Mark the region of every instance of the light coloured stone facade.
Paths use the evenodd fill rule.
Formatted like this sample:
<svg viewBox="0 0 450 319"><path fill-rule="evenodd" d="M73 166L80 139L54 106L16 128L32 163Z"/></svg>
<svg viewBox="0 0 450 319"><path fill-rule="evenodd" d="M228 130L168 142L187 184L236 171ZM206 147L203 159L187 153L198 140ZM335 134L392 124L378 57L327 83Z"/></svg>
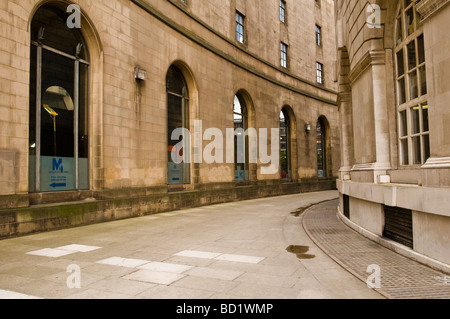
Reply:
<svg viewBox="0 0 450 319"><path fill-rule="evenodd" d="M240 91L248 107L249 128L279 128L280 113L283 107L288 110L291 122L290 147L290 164L292 172L290 180L281 182L280 173L266 175L261 173L262 163L250 164L249 179L244 186L256 189L251 196L259 196L258 187L273 187L273 194L282 193L285 186L296 191L331 187L340 167L339 115L337 105L337 84L334 8L333 0L322 0L320 6L313 1L286 1L286 23L280 22L280 4L277 0L261 2L256 0L200 1L189 0L185 3L177 0L64 1L8 0L0 3L0 161L0 208L10 212L19 207L26 209L36 204L90 199L97 200L143 197L145 203L126 205L124 217L159 211L149 203L156 199L145 196L168 196L172 190L196 192L203 190L236 191L234 164L190 164L190 183L174 188L168 187L167 105L166 76L171 65L176 65L183 73L189 92L189 130L194 133L194 120L202 120L203 130L216 127L224 132L233 126L233 98ZM81 33L86 44L89 60L88 99L88 188L61 192L35 192L30 148L35 147L30 139L30 110L34 107L29 89L34 85L30 48L40 45L31 36L40 30L32 30L32 20L42 6L53 6L63 11L71 4L79 5L81 12ZM315 128L319 117L326 122L326 179L319 179ZM245 42L240 44L236 39L236 10L245 16ZM287 69L280 66L280 41L288 45ZM324 63L323 84L317 84L316 62ZM134 74L136 66L146 71L146 81L136 80ZM315 25L321 26L321 46L316 45ZM4 232L7 236L17 221L13 219ZM228 199L199 199L197 204ZM311 126L311 132L304 131L307 124ZM115 218L110 214L102 219ZM209 143L204 140L203 149Z"/></svg>
<svg viewBox="0 0 450 319"><path fill-rule="evenodd" d="M385 207L396 207L408 210L412 218L412 226L408 226L412 236L412 251L421 254L428 263L448 269L450 262L449 246L450 216L450 182L448 114L448 102L450 91L446 77L450 71L450 38L448 32L450 20L450 7L447 0L397 1L355 1L335 0L339 65L339 101L341 128L341 157L342 163L338 185L341 195L340 211L356 224L381 238L386 235L386 227L392 223L386 215ZM374 22L379 22L379 26L371 27Z"/></svg>

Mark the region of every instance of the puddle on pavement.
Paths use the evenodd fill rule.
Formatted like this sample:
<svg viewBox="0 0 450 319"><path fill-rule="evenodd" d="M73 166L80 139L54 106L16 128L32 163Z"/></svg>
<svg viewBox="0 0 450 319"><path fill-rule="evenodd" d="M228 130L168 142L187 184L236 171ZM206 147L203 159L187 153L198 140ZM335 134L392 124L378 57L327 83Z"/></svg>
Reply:
<svg viewBox="0 0 450 319"><path fill-rule="evenodd" d="M301 207L294 212L291 213L291 215L295 216L293 217L298 217L303 214L306 210L312 206L313 205L307 205L309 206Z"/></svg>
<svg viewBox="0 0 450 319"><path fill-rule="evenodd" d="M296 211L289 213L295 217L299 217L300 216L307 210L312 207L316 205L318 205L322 203L329 202L329 200L325 200L317 203L307 205L303 207L298 208Z"/></svg>
<svg viewBox="0 0 450 319"><path fill-rule="evenodd" d="M290 253L292 253L296 255L298 259L312 259L316 257L316 256L311 254L307 254L308 250L309 252L310 247L306 246L291 245L285 249Z"/></svg>

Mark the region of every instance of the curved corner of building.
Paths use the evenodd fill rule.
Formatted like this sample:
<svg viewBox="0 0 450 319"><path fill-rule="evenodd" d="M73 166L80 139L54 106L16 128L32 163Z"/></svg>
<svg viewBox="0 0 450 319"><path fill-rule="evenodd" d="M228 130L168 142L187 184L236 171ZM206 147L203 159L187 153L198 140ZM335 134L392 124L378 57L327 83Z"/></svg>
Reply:
<svg viewBox="0 0 450 319"><path fill-rule="evenodd" d="M421 211L408 208L412 206L395 203L381 195L382 192L389 192L392 196L400 199L407 194L406 189L400 185L364 185L350 181L344 182L338 180L339 190L339 204L337 214L338 218L346 225L353 230L367 238L401 255L439 271L450 274L450 259L448 255L448 234L450 230L449 218L443 215L428 211ZM411 196L409 201L410 205L414 202L414 197L419 202L422 196ZM421 192L431 192L434 190L428 189ZM368 195L366 197L362 196L362 192ZM410 191L415 187L407 187Z"/></svg>

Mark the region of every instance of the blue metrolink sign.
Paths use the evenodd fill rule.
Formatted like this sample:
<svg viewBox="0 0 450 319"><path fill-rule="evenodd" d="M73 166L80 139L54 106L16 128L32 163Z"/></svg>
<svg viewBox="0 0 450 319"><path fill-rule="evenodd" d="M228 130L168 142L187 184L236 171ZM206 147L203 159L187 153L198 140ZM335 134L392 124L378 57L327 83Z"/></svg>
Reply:
<svg viewBox="0 0 450 319"><path fill-rule="evenodd" d="M45 157L41 157L41 191L51 191L74 190L74 158L65 158Z"/></svg>

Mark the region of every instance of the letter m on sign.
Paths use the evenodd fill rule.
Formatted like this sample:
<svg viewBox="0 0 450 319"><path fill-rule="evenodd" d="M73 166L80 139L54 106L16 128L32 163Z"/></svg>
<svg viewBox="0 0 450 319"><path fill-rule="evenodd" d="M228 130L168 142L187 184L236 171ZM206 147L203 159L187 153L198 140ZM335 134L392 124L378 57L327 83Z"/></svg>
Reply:
<svg viewBox="0 0 450 319"><path fill-rule="evenodd" d="M53 161L53 171L61 171L62 173L63 169L63 161L62 159L58 159L54 158Z"/></svg>

